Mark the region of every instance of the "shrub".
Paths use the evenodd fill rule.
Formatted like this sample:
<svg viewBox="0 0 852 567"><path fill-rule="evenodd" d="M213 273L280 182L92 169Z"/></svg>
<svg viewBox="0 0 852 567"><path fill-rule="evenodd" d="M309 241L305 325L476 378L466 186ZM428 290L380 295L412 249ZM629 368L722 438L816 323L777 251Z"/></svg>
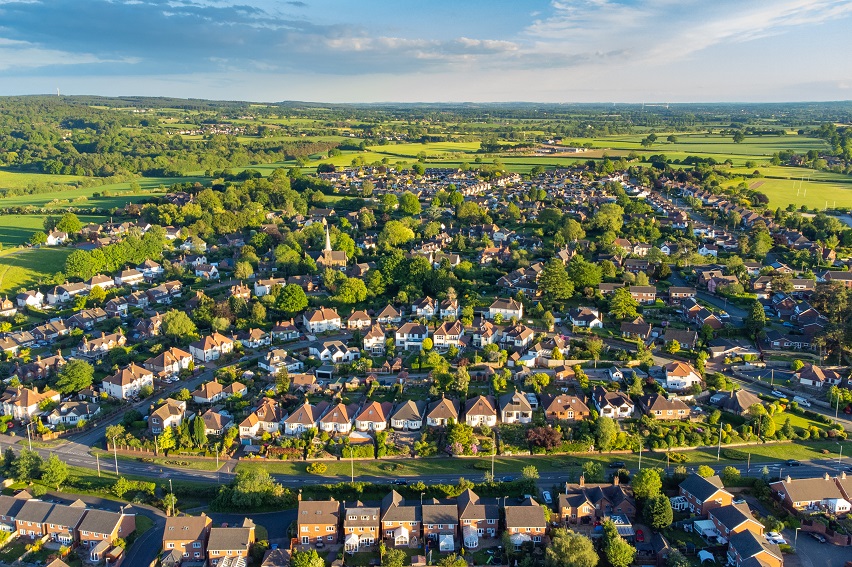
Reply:
<svg viewBox="0 0 852 567"><path fill-rule="evenodd" d="M735 460L745 460L748 458L748 454L746 452L735 449L727 448L722 450L722 454L726 459Z"/></svg>
<svg viewBox="0 0 852 567"><path fill-rule="evenodd" d="M320 462L315 462L309 464L306 469L307 472L311 474L324 474L327 470L327 464Z"/></svg>
<svg viewBox="0 0 852 567"><path fill-rule="evenodd" d="M684 463L689 460L688 456L682 452L668 452L668 458L671 463Z"/></svg>

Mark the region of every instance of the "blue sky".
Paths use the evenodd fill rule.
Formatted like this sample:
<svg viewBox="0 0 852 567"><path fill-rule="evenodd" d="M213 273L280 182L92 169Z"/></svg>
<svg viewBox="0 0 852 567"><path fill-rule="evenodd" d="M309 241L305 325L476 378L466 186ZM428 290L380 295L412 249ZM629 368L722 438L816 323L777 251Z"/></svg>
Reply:
<svg viewBox="0 0 852 567"><path fill-rule="evenodd" d="M0 0L0 95L48 93L60 88L64 94L144 95L263 101L300 100L335 102L434 101L646 102L852 100L852 65L848 58L852 42L852 0L393 0Z"/></svg>

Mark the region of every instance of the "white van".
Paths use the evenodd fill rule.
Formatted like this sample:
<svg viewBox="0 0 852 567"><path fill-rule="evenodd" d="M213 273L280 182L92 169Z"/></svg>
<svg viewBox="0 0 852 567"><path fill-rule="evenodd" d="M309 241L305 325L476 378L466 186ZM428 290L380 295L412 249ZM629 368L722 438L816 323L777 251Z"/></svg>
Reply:
<svg viewBox="0 0 852 567"><path fill-rule="evenodd" d="M801 406L807 407L811 407L811 402L806 399L800 396L794 396L792 401L796 402Z"/></svg>

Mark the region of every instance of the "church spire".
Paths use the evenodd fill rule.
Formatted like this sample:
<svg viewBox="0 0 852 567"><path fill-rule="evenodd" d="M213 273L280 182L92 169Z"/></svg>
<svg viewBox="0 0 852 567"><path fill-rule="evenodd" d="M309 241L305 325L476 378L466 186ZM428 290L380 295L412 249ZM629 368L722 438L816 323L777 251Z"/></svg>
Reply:
<svg viewBox="0 0 852 567"><path fill-rule="evenodd" d="M332 251L331 243L330 239L330 235L328 226L326 226L326 236L325 251Z"/></svg>

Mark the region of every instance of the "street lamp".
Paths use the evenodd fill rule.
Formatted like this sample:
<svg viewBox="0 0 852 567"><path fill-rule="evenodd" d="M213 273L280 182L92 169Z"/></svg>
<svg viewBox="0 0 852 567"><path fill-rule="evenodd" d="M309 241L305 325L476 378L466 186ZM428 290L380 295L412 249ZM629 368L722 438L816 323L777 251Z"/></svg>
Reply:
<svg viewBox="0 0 852 567"><path fill-rule="evenodd" d="M35 422L31 421L27 423L26 428L27 432L28 440L29 451L32 451L31 436L30 428L33 424Z"/></svg>
<svg viewBox="0 0 852 567"><path fill-rule="evenodd" d="M797 541L798 533L801 528L800 527L796 527L798 528L795 528L794 543L794 550L797 546Z"/></svg>

